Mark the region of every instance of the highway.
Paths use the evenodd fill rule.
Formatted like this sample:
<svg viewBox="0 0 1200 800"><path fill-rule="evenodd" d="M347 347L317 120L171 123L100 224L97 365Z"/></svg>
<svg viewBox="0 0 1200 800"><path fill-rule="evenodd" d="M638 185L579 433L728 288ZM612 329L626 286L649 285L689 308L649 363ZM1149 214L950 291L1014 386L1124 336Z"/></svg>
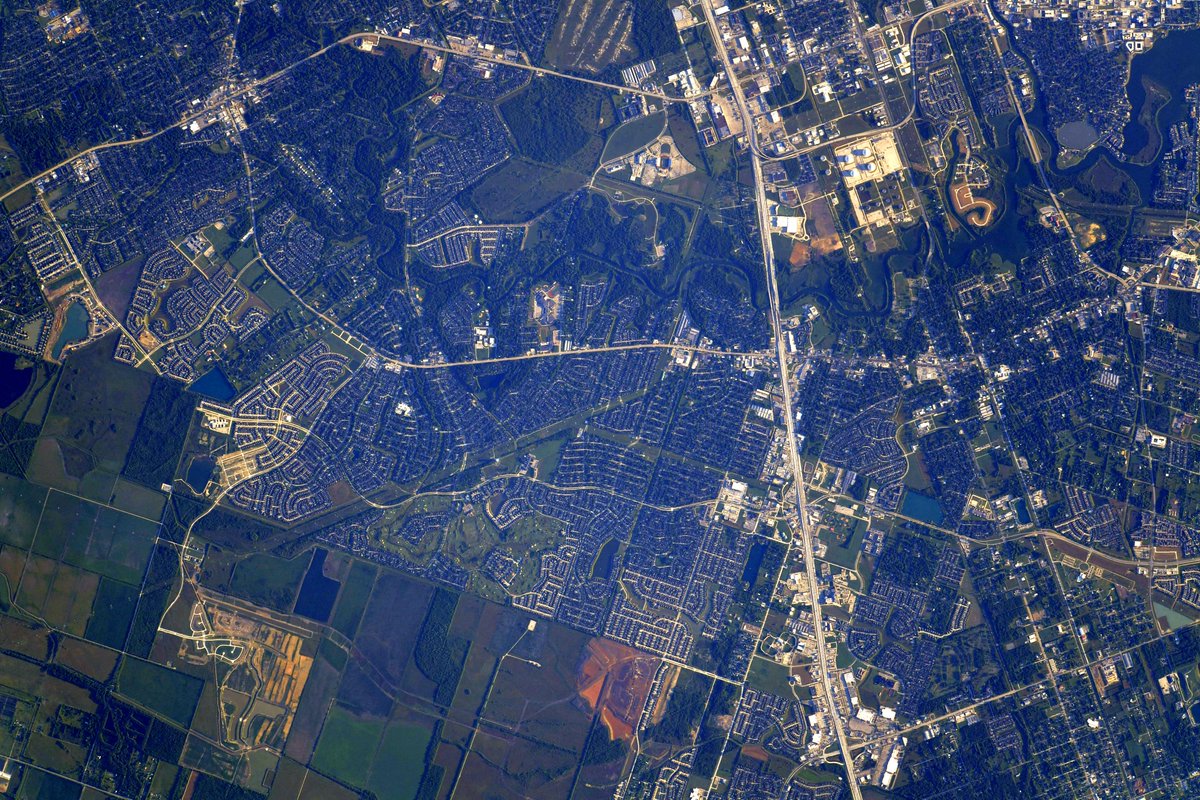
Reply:
<svg viewBox="0 0 1200 800"><path fill-rule="evenodd" d="M77 272L88 293L93 300L97 308L101 309L109 317L114 327L120 330L129 340L133 347L144 354L145 352L137 338L132 335L116 314L112 313L103 303L84 267L76 255L70 239L63 230L45 196L39 195L38 201L42 209L46 221L53 225L56 237L64 249L69 263ZM151 366L158 375L163 374L157 365L151 361Z"/></svg>
<svg viewBox="0 0 1200 800"><path fill-rule="evenodd" d="M688 97L676 96L615 84L571 74L549 68L492 56L480 51L446 46L423 40L415 40L375 33L354 33L323 46L300 59L264 77L246 82L236 88L224 93L198 110L186 114L178 121L156 131L128 139L104 142L76 152L60 162L10 187L0 194L0 202L69 165L80 158L109 149L146 143L172 130L186 128L192 121L201 121L225 108L230 101L242 98L286 75L301 65L339 46L351 46L355 40L370 38L395 45L405 45L530 72L536 75L557 77L588 84L612 91L645 96L666 103L687 103L713 94L711 89Z"/></svg>
<svg viewBox="0 0 1200 800"><path fill-rule="evenodd" d="M836 735L844 766L850 794L853 800L862 800L861 789L855 772L853 754L835 701L831 679L831 664L824 630L814 549L814 533L809 519L807 497L795 428L795 416L792 402L788 361L781 317L778 281L774 263L768 204L761 157L755 141L754 123L745 95L733 69L731 60L720 33L713 7L713 0L702 0L704 15L741 116L747 139L754 179L756 213L770 304L770 317L780 376L783 411L786 426L787 452L794 483L800 534L787 543L783 562L786 566L797 539L801 542L809 591L815 637L815 653L826 713Z"/></svg>
<svg viewBox="0 0 1200 800"><path fill-rule="evenodd" d="M448 46L421 39L412 39L381 34L360 34L346 36L338 42L344 44L360 38L369 39L401 45L407 45L493 64L528 71L540 76L549 76L572 80L616 92L640 95L667 103L686 103L713 94L713 90L704 91L687 97L671 95L661 92L650 91L618 84L610 83L569 73L546 67L489 55L479 48L470 48L462 46Z"/></svg>

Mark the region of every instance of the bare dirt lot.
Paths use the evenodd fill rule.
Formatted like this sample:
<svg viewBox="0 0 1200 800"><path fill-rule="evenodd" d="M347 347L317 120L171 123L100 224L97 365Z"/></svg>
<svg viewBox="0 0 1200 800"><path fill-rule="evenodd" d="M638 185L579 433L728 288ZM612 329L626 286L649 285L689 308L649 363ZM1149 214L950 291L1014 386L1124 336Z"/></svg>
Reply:
<svg viewBox="0 0 1200 800"><path fill-rule="evenodd" d="M632 25L632 19L629 4L623 0L562 0L556 26L546 50L546 59L554 67L567 70L578 70L595 74L608 65L629 57L635 52L629 41Z"/></svg>

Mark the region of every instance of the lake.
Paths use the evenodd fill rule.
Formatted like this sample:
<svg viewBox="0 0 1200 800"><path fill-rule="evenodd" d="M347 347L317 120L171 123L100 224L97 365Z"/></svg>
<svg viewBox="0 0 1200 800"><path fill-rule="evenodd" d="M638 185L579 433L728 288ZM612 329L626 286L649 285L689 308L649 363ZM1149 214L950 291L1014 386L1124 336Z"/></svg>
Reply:
<svg viewBox="0 0 1200 800"><path fill-rule="evenodd" d="M338 581L330 579L323 574L323 567L329 551L319 548L315 551L306 574L294 609L295 613L321 623L327 622L341 585Z"/></svg>
<svg viewBox="0 0 1200 800"><path fill-rule="evenodd" d="M1014 505L1019 525L1024 525L1029 524L1032 520L1026 501L1024 497L1020 497L1015 501Z"/></svg>
<svg viewBox="0 0 1200 800"><path fill-rule="evenodd" d="M1146 97L1146 91L1142 78L1146 78L1169 92L1171 96L1158 114L1157 125L1160 135L1173 123L1184 119L1187 113L1184 103L1184 91L1189 85L1200 83L1200 60L1194 55L1200 47L1200 29L1174 31L1157 41L1150 50L1134 57L1131 64L1127 93L1131 106L1131 120L1126 127L1123 153L1127 156L1135 154L1150 140L1150 134L1136 119Z"/></svg>
<svg viewBox="0 0 1200 800"><path fill-rule="evenodd" d="M610 578L613 567L615 555L618 548L618 541L615 539L609 539L601 548L593 564L591 572L591 577L606 580Z"/></svg>
<svg viewBox="0 0 1200 800"><path fill-rule="evenodd" d="M766 549L764 544L757 542L751 546L741 578L742 583L748 584L752 587L756 584Z"/></svg>
<svg viewBox="0 0 1200 800"><path fill-rule="evenodd" d="M186 481L196 494L202 494L215 469L216 463L211 457L199 456L192 459L186 474Z"/></svg>
<svg viewBox="0 0 1200 800"><path fill-rule="evenodd" d="M187 389L195 393L219 402L228 402L236 397L237 392L224 373L219 367L215 367L189 385Z"/></svg>
<svg viewBox="0 0 1200 800"><path fill-rule="evenodd" d="M905 496L901 510L902 515L923 521L932 525L940 525L944 518L944 514L939 504L935 498L912 491L908 491Z"/></svg>
<svg viewBox="0 0 1200 800"><path fill-rule="evenodd" d="M27 358L6 352L0 352L0 409L6 408L20 398L28 388L33 378L34 368ZM18 360L26 362L26 366L18 367Z"/></svg>
<svg viewBox="0 0 1200 800"><path fill-rule="evenodd" d="M75 301L68 307L63 326L56 341L51 354L52 359L57 361L67 345L83 341L87 338L89 330L89 323L90 319L87 310L81 302Z"/></svg>
<svg viewBox="0 0 1200 800"><path fill-rule="evenodd" d="M1076 150L1084 150L1092 146L1099 138L1099 134L1096 129L1085 121L1079 120L1060 125L1055 132L1055 136L1060 144L1065 147Z"/></svg>

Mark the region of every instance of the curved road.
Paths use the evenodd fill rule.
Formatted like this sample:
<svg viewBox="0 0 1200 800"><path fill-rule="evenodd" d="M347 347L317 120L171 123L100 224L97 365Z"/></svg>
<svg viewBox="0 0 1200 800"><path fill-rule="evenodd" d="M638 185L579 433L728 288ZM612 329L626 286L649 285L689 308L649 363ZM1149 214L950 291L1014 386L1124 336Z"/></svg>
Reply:
<svg viewBox="0 0 1200 800"><path fill-rule="evenodd" d="M896 130L910 123L916 114L917 79L918 75L914 68L912 79L912 99L908 110L904 117L899 121L858 133L846 135L823 141L815 145L794 149L779 155L769 155L761 152L751 136L751 148L763 161L774 162L783 161L827 147L852 142L884 132ZM921 24L935 14L944 12L954 8L974 2L976 0L951 0L951 1L925 12L914 20L909 32L908 42L911 48L912 38Z"/></svg>

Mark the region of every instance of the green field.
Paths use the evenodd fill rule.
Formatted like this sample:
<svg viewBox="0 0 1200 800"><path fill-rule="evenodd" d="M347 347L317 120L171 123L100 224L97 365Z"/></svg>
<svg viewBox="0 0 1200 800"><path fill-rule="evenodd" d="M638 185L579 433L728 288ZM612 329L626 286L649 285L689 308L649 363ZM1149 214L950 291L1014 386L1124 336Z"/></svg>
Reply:
<svg viewBox="0 0 1200 800"><path fill-rule="evenodd" d="M124 464L150 390L151 376L110 359L114 339L109 338L67 356L29 469L31 478L38 482L74 491L102 500L109 499L117 474ZM103 417L104 425L93 423L98 417Z"/></svg>
<svg viewBox="0 0 1200 800"><path fill-rule="evenodd" d="M177 671L134 657L126 656L119 671L116 683L117 691L150 710L184 727L189 726L204 686L204 681Z"/></svg>
<svg viewBox="0 0 1200 800"><path fill-rule="evenodd" d="M525 222L564 194L572 192L586 184L588 177L579 172L536 164L522 158L512 158L488 173L471 192L471 199L490 220L504 223Z"/></svg>
<svg viewBox="0 0 1200 800"><path fill-rule="evenodd" d="M0 543L8 544L27 549L32 540L47 494L46 490L15 477L0 474Z"/></svg>
<svg viewBox="0 0 1200 800"><path fill-rule="evenodd" d="M158 518L161 514L166 501L165 495L156 489L149 489L124 479L117 479L111 504L124 511L145 518Z"/></svg>
<svg viewBox="0 0 1200 800"><path fill-rule="evenodd" d="M650 144L664 130L666 113L661 111L630 120L617 127L608 137L601 159L603 163L631 154Z"/></svg>
<svg viewBox="0 0 1200 800"><path fill-rule="evenodd" d="M374 761L368 787L382 800L413 800L416 796L421 783L426 753L432 736L432 730L422 725L394 722L387 727Z"/></svg>
<svg viewBox="0 0 1200 800"><path fill-rule="evenodd" d="M48 623L58 629L66 631L76 636L82 635L88 623L91 613L95 594L101 577L94 573L74 568L60 562L43 614Z"/></svg>
<svg viewBox="0 0 1200 800"><path fill-rule="evenodd" d="M836 535L832 532L824 533L823 538L827 540L828 544L824 558L825 560L849 569L855 568L867 527L866 522L856 521L844 546L836 539Z"/></svg>
<svg viewBox="0 0 1200 800"><path fill-rule="evenodd" d="M268 305L274 311L278 311L291 302L292 298L285 287L269 276L254 291L260 299Z"/></svg>
<svg viewBox="0 0 1200 800"><path fill-rule="evenodd" d="M98 506L85 500L53 490L47 499L45 506L33 545L34 552L57 560L61 555L68 538L76 536L87 536L95 522Z"/></svg>
<svg viewBox="0 0 1200 800"><path fill-rule="evenodd" d="M311 559L311 554L307 553L290 560L283 559L265 554L255 554L237 564L230 582L230 589L233 593L254 603L281 611L289 611Z"/></svg>
<svg viewBox="0 0 1200 800"><path fill-rule="evenodd" d="M370 596L378 571L375 566L366 562L355 561L347 578L343 583L342 593L339 599L332 618L332 626L347 637L353 637L356 631Z"/></svg>
<svg viewBox="0 0 1200 800"><path fill-rule="evenodd" d="M17 601L25 612L43 620L48 625L80 636L86 627L100 576L39 556L34 556L28 560L20 582Z"/></svg>
<svg viewBox="0 0 1200 800"><path fill-rule="evenodd" d="M89 640L118 649L122 649L138 602L138 589L106 577L102 577L92 605L92 616L87 626L84 636Z"/></svg>
<svg viewBox="0 0 1200 800"><path fill-rule="evenodd" d="M384 722L360 718L340 706L334 708L327 717L312 763L314 767L339 780L361 787L365 786L372 758L383 734Z"/></svg>
<svg viewBox="0 0 1200 800"><path fill-rule="evenodd" d="M758 689L787 698L791 696L788 668L757 657L752 660L748 682Z"/></svg>
<svg viewBox="0 0 1200 800"><path fill-rule="evenodd" d="M73 800L80 797L80 787L70 781L47 772L36 769L28 769L22 778L19 797L23 800Z"/></svg>
<svg viewBox="0 0 1200 800"><path fill-rule="evenodd" d="M57 491L52 490L46 499L32 548L34 553L55 560L62 559L67 563L131 584L139 584L155 540L157 523Z"/></svg>
<svg viewBox="0 0 1200 800"><path fill-rule="evenodd" d="M62 558L68 563L98 572L103 575L130 584L140 584L148 560L153 549L157 527L155 523L102 506L96 511L94 523L87 531L75 530L67 540Z"/></svg>
<svg viewBox="0 0 1200 800"><path fill-rule="evenodd" d="M229 263L234 269L239 271L245 268L256 256L253 248L246 246L240 247L229 256Z"/></svg>
<svg viewBox="0 0 1200 800"><path fill-rule="evenodd" d="M1159 603L1155 602L1153 605L1156 616L1166 620L1169 629L1174 630L1189 625L1193 620L1189 617Z"/></svg>

